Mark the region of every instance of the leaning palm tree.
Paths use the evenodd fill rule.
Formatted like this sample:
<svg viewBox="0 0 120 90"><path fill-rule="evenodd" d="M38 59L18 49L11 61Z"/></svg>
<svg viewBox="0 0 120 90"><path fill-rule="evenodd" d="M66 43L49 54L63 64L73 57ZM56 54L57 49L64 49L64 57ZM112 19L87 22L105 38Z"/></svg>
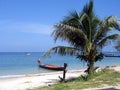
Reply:
<svg viewBox="0 0 120 90"><path fill-rule="evenodd" d="M89 75L90 74L93 72L94 68L94 62L95 62L102 59L103 57L102 50L103 46L105 46L108 40L113 40L117 38L118 34L108 34L109 31L114 30L118 30L119 28L119 26L117 20L114 16L110 16L104 19L105 20L100 20L95 14L93 10L93 2L92 0L87 4L85 5L82 11L83 12L78 13L75 11L70 13L65 19L58 23L59 24L54 25L55 30L53 31L52 36L53 36L55 41L59 40L66 41L71 45L69 46L57 46L52 48L45 53L45 56L51 54L49 53L54 52L63 55L69 54L70 55L74 55L81 60L85 61L87 63L88 67L87 71Z"/></svg>

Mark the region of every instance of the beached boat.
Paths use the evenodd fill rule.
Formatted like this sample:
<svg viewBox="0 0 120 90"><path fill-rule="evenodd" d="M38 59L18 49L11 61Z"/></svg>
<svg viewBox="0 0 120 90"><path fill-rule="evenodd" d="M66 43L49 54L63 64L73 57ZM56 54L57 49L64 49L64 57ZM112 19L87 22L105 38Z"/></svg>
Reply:
<svg viewBox="0 0 120 90"><path fill-rule="evenodd" d="M64 70L64 67L62 66L58 66L50 64L44 64L39 61L41 60L38 60L39 67L51 70L62 71Z"/></svg>

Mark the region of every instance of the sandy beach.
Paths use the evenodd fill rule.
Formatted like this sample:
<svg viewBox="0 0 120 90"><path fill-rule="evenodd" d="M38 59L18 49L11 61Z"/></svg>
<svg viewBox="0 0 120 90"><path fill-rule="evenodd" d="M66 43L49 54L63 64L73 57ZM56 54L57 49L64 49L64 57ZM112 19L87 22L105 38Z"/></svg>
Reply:
<svg viewBox="0 0 120 90"><path fill-rule="evenodd" d="M42 86L47 86L57 83L59 80L58 76L61 76L62 78L62 72L53 72L55 73L51 73L35 74L28 74L22 77L11 78L1 79L0 80L0 90L24 90L37 87ZM80 76L81 75L86 74L82 71L74 70L72 71L68 71L66 74L66 79L75 78ZM120 66L112 66L108 68L113 69L120 72ZM112 88L112 86L108 87L109 86L105 87L92 89L84 89L87 90L93 90L108 88ZM120 86L116 86L117 89L120 89Z"/></svg>
<svg viewBox="0 0 120 90"><path fill-rule="evenodd" d="M0 79L0 90L25 90L29 88L33 88L41 86L46 86L51 85L57 83L60 79L57 77L60 76L62 77L62 72L53 72L55 73L50 73L36 74L30 74L26 75L23 77L10 78L4 79ZM68 71L66 74L66 79L79 77L81 75L85 73L81 71L77 71L73 70L74 71Z"/></svg>

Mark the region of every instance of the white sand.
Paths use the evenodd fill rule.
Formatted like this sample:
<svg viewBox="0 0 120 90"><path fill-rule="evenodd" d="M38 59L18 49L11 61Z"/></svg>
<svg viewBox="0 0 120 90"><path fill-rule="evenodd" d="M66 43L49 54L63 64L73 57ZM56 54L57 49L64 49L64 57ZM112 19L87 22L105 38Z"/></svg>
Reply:
<svg viewBox="0 0 120 90"><path fill-rule="evenodd" d="M51 85L57 83L59 80L58 76L61 76L62 78L62 72L56 72L54 73L38 74L29 74L23 77L11 78L4 79L0 79L0 90L25 90L29 88L33 88L41 86ZM79 77L81 75L86 74L82 71L83 72L79 71L68 71L66 74L66 79ZM110 86L99 88L97 88L93 89L95 88L87 89L84 90L98 90L103 89L107 88L105 89L109 90L110 87L110 90L112 90L112 88L116 89L117 88L118 90L120 89L120 85L116 86L113 86L115 87ZM111 66L110 69L113 69L120 72L120 66Z"/></svg>
<svg viewBox="0 0 120 90"><path fill-rule="evenodd" d="M0 79L0 90L24 90L29 88L33 88L41 86L50 85L57 83L59 80L58 76L61 76L62 78L62 72L56 72L54 73L50 73L38 75L32 74L27 75L24 77L14 78L4 79ZM84 74L84 72L76 71L70 71L66 73L66 79L73 78L75 78L81 75L82 74Z"/></svg>
<svg viewBox="0 0 120 90"><path fill-rule="evenodd" d="M115 66L111 66L110 69L112 69L116 71L120 72L120 66L119 66L113 65Z"/></svg>

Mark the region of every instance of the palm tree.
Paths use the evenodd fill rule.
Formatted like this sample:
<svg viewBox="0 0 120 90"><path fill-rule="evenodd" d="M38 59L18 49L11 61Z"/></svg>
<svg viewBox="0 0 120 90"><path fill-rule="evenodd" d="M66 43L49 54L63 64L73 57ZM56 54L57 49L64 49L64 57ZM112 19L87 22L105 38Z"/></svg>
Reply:
<svg viewBox="0 0 120 90"><path fill-rule="evenodd" d="M67 41L70 45L71 46L57 46L52 48L46 52L44 56L48 55L52 52L54 52L63 55L69 54L70 55L74 55L81 60L85 61L87 63L88 67L88 74L90 74L93 72L94 68L94 62L95 62L102 59L103 58L103 54L101 52L104 45L106 45L107 41L109 40L113 40L117 38L118 34L114 34L108 35L108 32L112 30L118 30L119 28L119 26L117 20L114 16L110 16L104 19L105 20L100 20L95 14L93 10L93 2L94 1L90 0L90 2L84 6L82 12L78 13L76 11L72 12L62 21L55 25L54 26L55 30L53 31L52 36L53 36L55 41L56 41L59 39L63 41Z"/></svg>

